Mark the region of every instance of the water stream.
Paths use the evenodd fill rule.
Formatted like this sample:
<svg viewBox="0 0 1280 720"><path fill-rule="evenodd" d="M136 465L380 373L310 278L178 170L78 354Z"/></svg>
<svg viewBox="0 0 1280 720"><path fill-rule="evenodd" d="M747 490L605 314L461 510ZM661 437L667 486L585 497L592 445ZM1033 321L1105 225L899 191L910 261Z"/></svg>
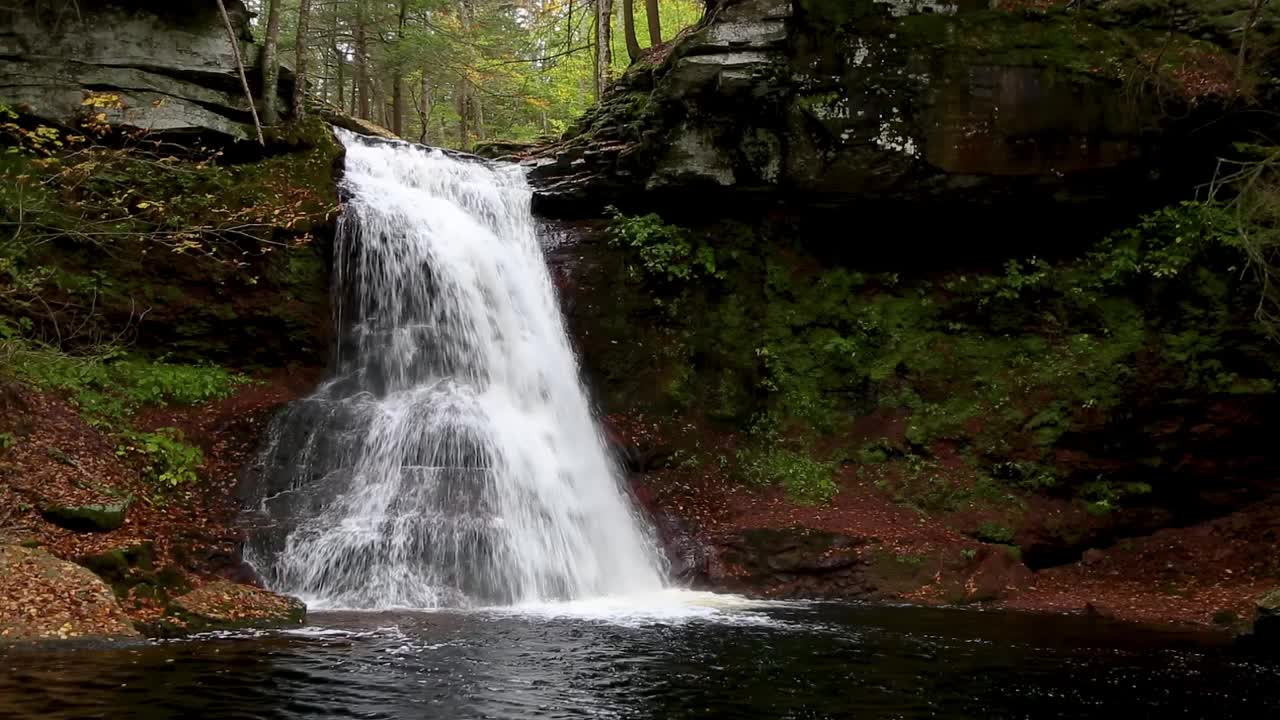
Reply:
<svg viewBox="0 0 1280 720"><path fill-rule="evenodd" d="M1237 652L1208 637L1141 631L1083 617L1042 617L1000 613L828 604L719 605L684 596L638 608L595 601L517 610L485 611L315 613L308 629L222 635L172 642L0 652L0 717L20 719L139 718L438 720L607 718L623 720L1093 720L1107 717L1212 720L1263 720L1280 708L1280 662Z"/></svg>
<svg viewBox="0 0 1280 720"><path fill-rule="evenodd" d="M273 423L251 498L262 529L253 535L246 556L273 589L301 596L312 607L371 608L436 608L521 603L647 592L663 587L663 567L649 533L629 503L589 405L538 241L523 171L402 143L376 141L338 130L346 148L342 211L335 251L336 356L332 375L312 396L294 404Z"/></svg>

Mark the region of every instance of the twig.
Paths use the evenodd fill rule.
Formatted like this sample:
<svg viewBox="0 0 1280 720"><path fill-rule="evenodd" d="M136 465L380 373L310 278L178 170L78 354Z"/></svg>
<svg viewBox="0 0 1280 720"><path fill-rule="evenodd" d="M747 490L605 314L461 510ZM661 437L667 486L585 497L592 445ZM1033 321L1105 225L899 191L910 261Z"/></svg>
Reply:
<svg viewBox="0 0 1280 720"><path fill-rule="evenodd" d="M254 98L248 83L244 66L239 49L239 41L231 22L223 0L216 0L226 29L241 82L250 110L259 144L265 147L265 141L257 113Z"/></svg>

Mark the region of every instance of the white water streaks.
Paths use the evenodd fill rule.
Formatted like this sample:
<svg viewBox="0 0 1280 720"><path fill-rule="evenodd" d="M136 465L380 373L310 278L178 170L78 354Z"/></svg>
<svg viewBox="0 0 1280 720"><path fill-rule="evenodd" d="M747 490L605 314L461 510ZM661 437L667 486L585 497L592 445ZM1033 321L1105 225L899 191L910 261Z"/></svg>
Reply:
<svg viewBox="0 0 1280 720"><path fill-rule="evenodd" d="M293 404L272 423L253 495L264 527L251 538L245 554L273 589L298 595L314 607L367 609L461 607L560 601L661 590L666 572L648 529L633 510L588 403L529 211L531 194L521 170L402 143L371 140L338 130L346 151L334 279L338 342L333 374L311 397Z"/></svg>

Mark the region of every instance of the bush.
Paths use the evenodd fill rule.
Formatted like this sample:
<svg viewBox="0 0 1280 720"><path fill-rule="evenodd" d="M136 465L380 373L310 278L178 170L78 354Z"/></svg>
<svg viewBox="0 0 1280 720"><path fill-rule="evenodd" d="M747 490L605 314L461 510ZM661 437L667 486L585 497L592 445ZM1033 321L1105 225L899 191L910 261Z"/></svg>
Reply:
<svg viewBox="0 0 1280 720"><path fill-rule="evenodd" d="M187 444L181 431L175 428L162 428L154 432L127 431L122 435L126 442L117 448L116 452L119 457L135 456L141 459L143 475L146 480L164 488L171 488L198 481L196 471L204 462L203 452L198 447Z"/></svg>
<svg viewBox="0 0 1280 720"><path fill-rule="evenodd" d="M976 538L985 542L1008 545L1012 544L1015 536L1015 531L1008 526L993 522L988 521L983 523L979 526L974 534Z"/></svg>
<svg viewBox="0 0 1280 720"><path fill-rule="evenodd" d="M738 462L740 471L747 482L759 486L781 484L793 501L809 504L825 504L833 498L838 489L833 479L834 463L815 460L807 454L779 448L764 450L745 450L738 453Z"/></svg>
<svg viewBox="0 0 1280 720"><path fill-rule="evenodd" d="M44 390L64 393L77 405L88 420L97 423L125 418L144 406L191 405L227 397L241 384L248 382L247 377L220 367L209 365L187 365L120 357L118 353L107 352L94 356L80 357L42 349L24 349L14 353L9 363L14 374Z"/></svg>
<svg viewBox="0 0 1280 720"><path fill-rule="evenodd" d="M615 208L609 208L612 219L608 232L610 246L634 250L640 261L640 272L645 278L670 282L685 281L701 277L724 278L724 271L718 268L715 253L709 245L691 238L690 233L681 227L664 223L658 215L652 213L640 216L625 216Z"/></svg>

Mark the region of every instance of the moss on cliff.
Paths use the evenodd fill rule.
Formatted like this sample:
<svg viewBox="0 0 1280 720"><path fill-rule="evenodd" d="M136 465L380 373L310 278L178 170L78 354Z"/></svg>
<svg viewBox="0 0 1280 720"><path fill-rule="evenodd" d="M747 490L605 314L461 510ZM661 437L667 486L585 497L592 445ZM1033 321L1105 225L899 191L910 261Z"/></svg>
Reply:
<svg viewBox="0 0 1280 720"><path fill-rule="evenodd" d="M278 132L267 156L229 161L220 151L178 148L141 141L124 144L92 135L56 134L56 144L33 145L30 133L14 131L0 171L11 180L0 193L4 232L0 239L0 267L9 288L0 295L0 313L9 334L37 339L74 352L110 341L129 341L141 350L160 350L179 360L231 362L240 366L322 362L327 334L327 246L337 205L332 166L341 151L323 123L313 121Z"/></svg>
<svg viewBox="0 0 1280 720"><path fill-rule="evenodd" d="M1032 257L937 274L824 265L793 239L797 229L781 222L755 232L737 223L693 229L655 227L656 218L644 218L644 242L620 245L614 264L612 309L586 356L603 370L607 406L698 419L740 436L758 467L769 453L811 453L820 459L867 465L904 462L897 491L933 510L959 510L960 499L1016 509L1018 494L1049 492L1105 514L1145 495L1183 507L1204 488L1204 478L1174 471L1185 442L1242 477L1258 471L1246 460L1234 465L1232 446L1257 442L1247 424L1228 430L1241 436L1216 448L1195 425L1206 414L1275 407L1280 357L1250 316L1258 291L1242 271L1231 217L1210 206L1191 204L1164 209L1070 257L1052 260ZM959 472L977 482L964 490L927 477L957 477ZM614 235L635 231L636 219L615 219ZM625 327L634 339L622 345L606 343ZM680 237L680 253L654 251Z"/></svg>

